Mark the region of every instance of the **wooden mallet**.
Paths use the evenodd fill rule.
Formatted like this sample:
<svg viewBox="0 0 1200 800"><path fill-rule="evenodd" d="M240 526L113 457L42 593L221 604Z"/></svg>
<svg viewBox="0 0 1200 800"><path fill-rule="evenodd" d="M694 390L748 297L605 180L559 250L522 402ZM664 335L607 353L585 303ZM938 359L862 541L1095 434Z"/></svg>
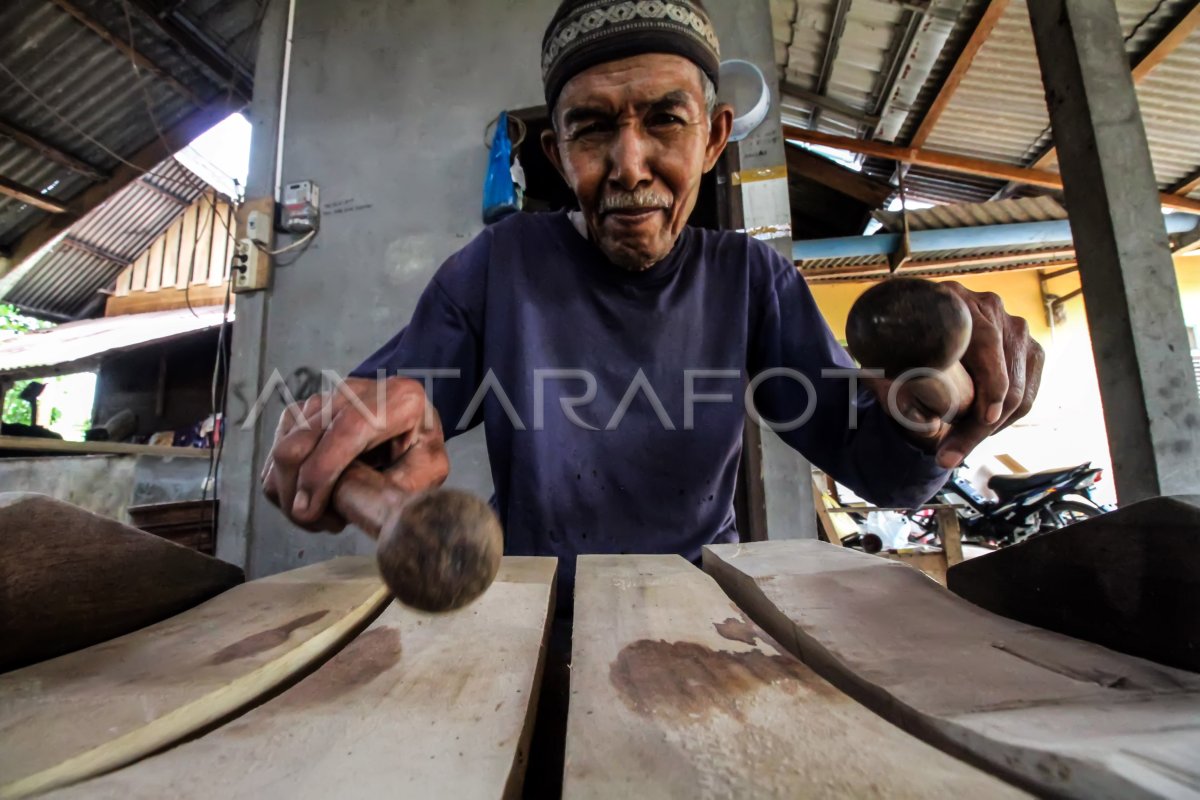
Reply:
<svg viewBox="0 0 1200 800"><path fill-rule="evenodd" d="M493 510L484 502L470 493L452 489L434 489L411 494L401 489L381 473L358 461L345 470L335 487L331 503L336 512L377 540L377 560L382 579L398 600L411 607L428 612L450 611L468 604L488 588L499 570L503 549L503 533Z"/></svg>
<svg viewBox="0 0 1200 800"><path fill-rule="evenodd" d="M913 370L926 370L926 375L913 377L907 386L922 415L929 419L946 416L948 408L957 417L967 410L974 398L974 385L960 362L971 340L972 318L965 302L945 286L926 280L896 277L887 279L864 292L851 307L846 328L848 350L864 368L883 370L886 378L894 380Z"/></svg>

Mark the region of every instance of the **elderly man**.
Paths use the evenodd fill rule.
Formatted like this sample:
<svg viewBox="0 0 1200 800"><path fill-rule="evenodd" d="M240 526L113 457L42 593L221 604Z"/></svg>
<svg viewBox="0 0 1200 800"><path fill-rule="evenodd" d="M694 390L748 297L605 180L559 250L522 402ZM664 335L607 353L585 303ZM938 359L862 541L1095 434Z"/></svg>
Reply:
<svg viewBox="0 0 1200 800"><path fill-rule="evenodd" d="M559 556L560 601L569 602L576 554L664 551L697 560L704 544L737 540L733 504L746 408L741 401L746 385L760 375L752 398L765 420L796 421L812 405L805 424L780 426L783 440L858 493L881 504L912 506L925 501L978 441L1028 410L1040 379L1042 351L994 298L955 288L972 310L976 330L964 362L975 384L976 400L965 418L925 434L910 433L884 410L885 382L851 395L849 380L826 372L853 364L828 330L799 271L770 247L743 234L688 228L703 175L715 166L731 132L732 110L716 103L718 40L700 0L566 0L555 14L543 40L543 80L552 125L541 145L577 198L578 212L513 215L485 230L441 267L420 299L410 323L359 367L340 392L315 397L283 417L264 478L266 493L294 522L313 530L336 530L345 524L327 509L332 487L347 465L369 451L386 448L390 477L409 490L440 484L449 468L442 439L483 423L507 553Z"/></svg>

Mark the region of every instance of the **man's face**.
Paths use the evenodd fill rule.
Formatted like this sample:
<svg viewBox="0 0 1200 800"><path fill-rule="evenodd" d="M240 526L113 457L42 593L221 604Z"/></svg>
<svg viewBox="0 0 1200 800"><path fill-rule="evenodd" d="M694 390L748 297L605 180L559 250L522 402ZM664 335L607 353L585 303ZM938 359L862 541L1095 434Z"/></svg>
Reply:
<svg viewBox="0 0 1200 800"><path fill-rule="evenodd" d="M598 65L576 75L563 88L554 111L557 129L544 133L541 145L575 194L593 240L613 263L633 271L645 270L667 256L695 206L702 175L714 166L728 139L732 123L732 109L721 105L710 119L705 103L701 72L694 63L678 55L646 54Z"/></svg>

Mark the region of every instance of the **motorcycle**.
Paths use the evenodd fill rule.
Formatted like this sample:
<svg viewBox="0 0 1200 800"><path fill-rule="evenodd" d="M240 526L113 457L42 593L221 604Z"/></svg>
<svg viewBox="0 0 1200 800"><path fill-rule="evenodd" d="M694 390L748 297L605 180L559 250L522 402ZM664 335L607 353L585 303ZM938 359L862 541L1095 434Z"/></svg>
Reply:
<svg viewBox="0 0 1200 800"><path fill-rule="evenodd" d="M947 482L930 502L957 506L962 541L989 547L1001 547L1105 513L1113 509L1097 502L1092 495L1092 488L1102 479L1102 470L1093 468L1088 462L1070 468L1023 474L991 476L987 486L998 498L990 501L966 479L959 468L954 471ZM916 512L911 516L926 532L914 539L933 544L937 538L935 514L930 510Z"/></svg>

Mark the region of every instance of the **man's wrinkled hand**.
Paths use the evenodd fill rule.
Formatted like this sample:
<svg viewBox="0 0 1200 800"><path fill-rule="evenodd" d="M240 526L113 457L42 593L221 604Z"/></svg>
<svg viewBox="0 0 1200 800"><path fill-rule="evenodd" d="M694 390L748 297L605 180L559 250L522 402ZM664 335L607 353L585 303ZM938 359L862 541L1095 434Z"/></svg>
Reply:
<svg viewBox="0 0 1200 800"><path fill-rule="evenodd" d="M280 418L273 445L261 475L264 493L292 522L309 531L340 531L347 523L329 507L334 486L346 468L362 455L384 445L385 475L405 491L414 492L442 485L450 469L442 429L436 410L430 404L421 383L401 376L383 380L348 378L334 391L316 395L286 408Z"/></svg>

